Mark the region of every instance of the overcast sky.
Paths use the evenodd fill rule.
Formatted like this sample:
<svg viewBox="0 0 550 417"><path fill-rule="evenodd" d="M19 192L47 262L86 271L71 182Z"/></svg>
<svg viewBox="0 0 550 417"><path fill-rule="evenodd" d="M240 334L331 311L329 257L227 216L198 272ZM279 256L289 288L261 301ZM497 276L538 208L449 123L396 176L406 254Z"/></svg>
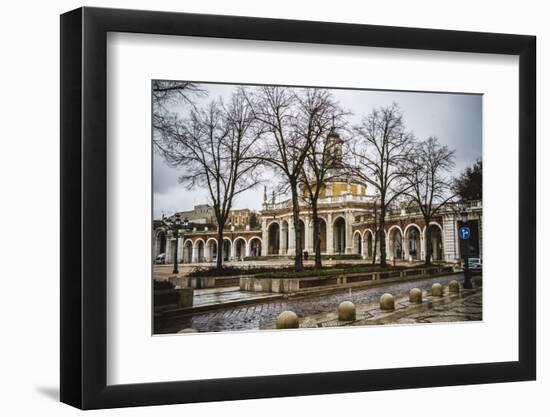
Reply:
<svg viewBox="0 0 550 417"><path fill-rule="evenodd" d="M436 136L441 143L456 151L455 167L452 175L457 175L482 156L482 95L386 91L331 89L332 94L344 109L353 113L348 119L351 124L357 124L363 115L367 115L374 107L387 106L396 102L402 110L406 127L419 139L425 139L429 136ZM162 213L169 215L176 211L191 210L195 205L209 203L206 191L200 189L188 191L184 185L178 183L178 178L182 171L169 167L159 155L155 153L153 163L153 196L154 218L160 218ZM260 210L263 199L263 188L242 193L233 204L233 208L247 208ZM203 88L208 91L208 95L197 100L199 106L219 97L227 98L237 85L209 84L201 84ZM181 112L187 111L182 107Z"/></svg>

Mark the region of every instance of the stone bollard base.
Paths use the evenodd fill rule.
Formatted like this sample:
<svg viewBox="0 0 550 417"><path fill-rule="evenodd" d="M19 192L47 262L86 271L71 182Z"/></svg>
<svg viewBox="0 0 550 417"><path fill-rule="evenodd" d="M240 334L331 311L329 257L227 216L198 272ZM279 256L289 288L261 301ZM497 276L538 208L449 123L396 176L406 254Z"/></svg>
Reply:
<svg viewBox="0 0 550 417"><path fill-rule="evenodd" d="M356 308L354 304L352 302L348 301L343 301L338 307L338 319L341 321L352 321L356 319Z"/></svg>
<svg viewBox="0 0 550 417"><path fill-rule="evenodd" d="M409 301L412 303L421 304L422 302L422 292L421 290L417 288L414 288L410 290L409 295Z"/></svg>
<svg viewBox="0 0 550 417"><path fill-rule="evenodd" d="M388 293L386 293L381 296L380 301L380 309L385 310L394 310L395 308L395 300L394 296Z"/></svg>
<svg viewBox="0 0 550 417"><path fill-rule="evenodd" d="M433 297L442 297L443 295L443 288L441 284L439 283L434 283L432 286L431 293Z"/></svg>
<svg viewBox="0 0 550 417"><path fill-rule="evenodd" d="M277 317L276 326L277 329L291 329L299 327L299 320L297 314L292 311L284 311Z"/></svg>

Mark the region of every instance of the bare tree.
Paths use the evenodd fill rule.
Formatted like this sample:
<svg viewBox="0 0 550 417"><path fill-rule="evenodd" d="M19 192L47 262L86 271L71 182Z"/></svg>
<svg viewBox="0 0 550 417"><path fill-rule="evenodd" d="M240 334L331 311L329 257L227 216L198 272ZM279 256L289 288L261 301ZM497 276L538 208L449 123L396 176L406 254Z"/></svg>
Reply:
<svg viewBox="0 0 550 417"><path fill-rule="evenodd" d="M291 195L293 214L293 222L295 233L295 271L303 270L303 261L301 231L301 225L299 216L300 204L299 186L306 158L312 145L317 139L320 131L325 129L326 120L323 115L328 113L330 95L325 92L314 89L293 89L282 87L265 86L256 89L250 100L254 102L253 107L256 119L262 126L265 147L263 153L258 155L259 159L270 164L284 177Z"/></svg>
<svg viewBox="0 0 550 417"><path fill-rule="evenodd" d="M158 149L170 166L184 168L184 173L179 180L187 185L188 189L199 187L206 189L212 203L217 223L217 268L221 270L223 259L223 231L235 198L258 184L260 180L255 171L260 162L253 157L259 136L251 109L242 89L233 94L227 106L221 101L212 102L205 108L195 109L191 111L188 119L182 120L175 115L165 119L157 129L158 137Z"/></svg>
<svg viewBox="0 0 550 417"><path fill-rule="evenodd" d="M299 181L304 191L306 203L311 208L313 224L313 241L315 253L315 269L322 269L320 221L318 210L318 203L320 195L326 184L337 172L343 168L341 155L336 151L341 148L342 139L336 130L344 127L344 112L333 99L329 91L316 89L306 91L303 97L299 99L300 107L302 128L300 130L310 145L304 163Z"/></svg>
<svg viewBox="0 0 550 417"><path fill-rule="evenodd" d="M379 209L377 226L380 248L380 264L386 267L385 221L388 209L395 200L408 189L403 184L403 164L407 159L410 153L414 139L411 133L406 132L402 113L398 105L394 102L391 106L374 109L368 116L363 118L361 124L355 127L356 139L351 150L353 158L351 165L352 171L378 192Z"/></svg>
<svg viewBox="0 0 550 417"><path fill-rule="evenodd" d="M407 175L406 180L408 186L405 194L411 199L412 203L418 207L421 212L426 226L425 245L425 265L431 265L432 248L430 223L435 214L456 195L453 191L453 182L449 174L454 165L455 151L449 149L446 145L441 145L436 137L431 137L417 144L406 164Z"/></svg>
<svg viewBox="0 0 550 417"><path fill-rule="evenodd" d="M187 106L196 111L196 106L195 101L197 97L206 96L208 92L196 83L185 81L175 81L153 80L151 89L152 99L152 123L154 133L159 131L178 111L178 107ZM159 136L154 134L153 137L153 143L157 149L159 145Z"/></svg>

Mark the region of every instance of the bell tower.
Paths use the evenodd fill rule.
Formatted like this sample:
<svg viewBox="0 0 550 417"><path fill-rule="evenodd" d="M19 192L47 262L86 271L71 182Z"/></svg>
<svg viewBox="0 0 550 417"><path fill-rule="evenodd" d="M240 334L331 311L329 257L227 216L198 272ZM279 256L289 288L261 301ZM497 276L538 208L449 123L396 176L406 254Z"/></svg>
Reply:
<svg viewBox="0 0 550 417"><path fill-rule="evenodd" d="M327 143L326 147L327 157L331 159L329 159L329 168L333 169L342 167L342 149L343 141L340 136L336 131L334 125L327 137Z"/></svg>

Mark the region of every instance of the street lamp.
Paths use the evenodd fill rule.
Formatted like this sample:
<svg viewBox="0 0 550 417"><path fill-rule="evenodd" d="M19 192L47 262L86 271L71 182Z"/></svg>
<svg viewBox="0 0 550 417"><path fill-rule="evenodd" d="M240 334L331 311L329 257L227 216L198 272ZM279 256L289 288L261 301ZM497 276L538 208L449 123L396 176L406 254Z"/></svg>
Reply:
<svg viewBox="0 0 550 417"><path fill-rule="evenodd" d="M470 232L466 225L468 221L468 214L466 206L463 206L461 212L462 227L460 229L460 237L463 242L463 247L464 269L463 267L464 275L464 279L463 288L468 289L472 289L471 274L470 274L468 257L469 253L469 245L468 241Z"/></svg>
<svg viewBox="0 0 550 417"><path fill-rule="evenodd" d="M178 267L178 260L177 256L178 252L178 243L180 227L182 226L181 217L180 213L176 213L173 220L170 221L169 225L170 229L173 233L175 240L174 250L174 254L173 259L174 257L173 274L179 274ZM187 228L188 224L188 220L186 217L183 222L183 228Z"/></svg>
<svg viewBox="0 0 550 417"><path fill-rule="evenodd" d="M171 230L172 228L174 239L175 237L174 253L173 257L174 261L173 271L174 275L179 273L178 268L178 258L177 260L178 252L178 245L179 233L179 229L181 225L181 217L179 213L175 213L174 219L171 224Z"/></svg>

